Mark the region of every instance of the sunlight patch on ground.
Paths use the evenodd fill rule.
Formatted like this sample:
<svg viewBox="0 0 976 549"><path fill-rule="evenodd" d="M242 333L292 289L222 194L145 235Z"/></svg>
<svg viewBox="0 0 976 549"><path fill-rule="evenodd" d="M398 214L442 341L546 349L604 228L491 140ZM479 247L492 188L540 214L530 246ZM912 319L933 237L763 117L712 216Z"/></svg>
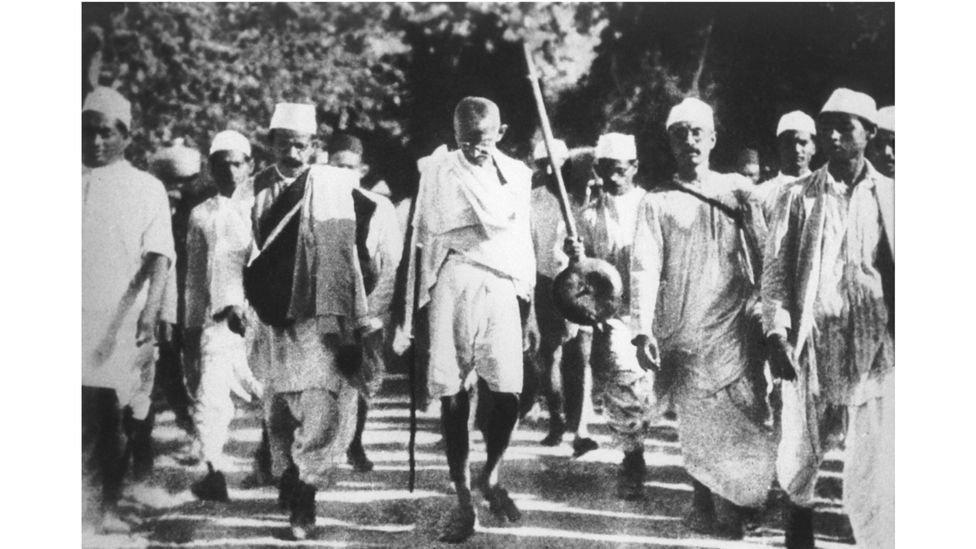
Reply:
<svg viewBox="0 0 976 549"><path fill-rule="evenodd" d="M124 495L126 499L147 507L159 509L176 507L196 500L189 491L185 491L174 493L170 492L162 487L139 484L126 487Z"/></svg>
<svg viewBox="0 0 976 549"><path fill-rule="evenodd" d="M368 546L381 548L384 544L372 544L360 542L352 543L348 542L324 540L314 540L292 541L269 537L241 538L218 538L203 540L198 540L182 543L166 543L154 542L152 547L167 548L194 548L217 547L221 548L256 547L262 548L271 547L313 547L317 548L332 547L340 548L347 547L361 547Z"/></svg>
<svg viewBox="0 0 976 549"><path fill-rule="evenodd" d="M644 486L652 488L675 491L690 492L695 491L691 485L684 483L668 483L656 481L644 482Z"/></svg>
<svg viewBox="0 0 976 549"><path fill-rule="evenodd" d="M283 515L276 517L261 516L257 517L237 517L172 513L164 516L161 520L166 520L186 522L200 522L223 528L284 528L289 526L288 520ZM329 517L317 516L316 525L320 527L335 527L360 531L370 531L384 533L395 533L408 532L414 529L414 525L387 524L361 525Z"/></svg>
<svg viewBox="0 0 976 549"><path fill-rule="evenodd" d="M553 546L559 545L555 540L561 539L574 540L585 540L597 543L608 543L631 544L650 547L684 547L698 549L741 549L754 548L757 543L768 545L775 543L780 546L781 540L754 538L747 538L741 541L723 540L702 537L690 538L666 538L654 536L648 536L621 534L602 534L559 529L534 527L508 528L491 528L479 527L479 532L490 535L502 535L529 538L547 538L553 541ZM850 549L849 545L832 543L817 539L818 549Z"/></svg>
<svg viewBox="0 0 976 549"><path fill-rule="evenodd" d="M388 490L350 491L328 490L317 492L316 501L322 502L365 503L385 501L410 500L415 500L434 497L440 497L444 494L427 490L416 490L412 493L407 490Z"/></svg>
<svg viewBox="0 0 976 549"><path fill-rule="evenodd" d="M82 547L86 549L144 549L149 547L149 541L144 538L121 534L113 535L103 535L85 534L82 538Z"/></svg>
<svg viewBox="0 0 976 549"><path fill-rule="evenodd" d="M316 502L367 503L384 501L413 500L442 496L442 493L425 490L416 490L412 493L407 490L382 489L374 490L338 490L327 489L316 492ZM242 490L228 489L229 496L232 501L277 501L278 494L277 490L268 488L259 490Z"/></svg>
<svg viewBox="0 0 976 549"><path fill-rule="evenodd" d="M561 513L566 513L613 518L655 521L681 521L681 518L661 515L651 515L591 509L576 507L561 503L539 499L531 494L511 494L518 502L519 509L523 511L531 511Z"/></svg>

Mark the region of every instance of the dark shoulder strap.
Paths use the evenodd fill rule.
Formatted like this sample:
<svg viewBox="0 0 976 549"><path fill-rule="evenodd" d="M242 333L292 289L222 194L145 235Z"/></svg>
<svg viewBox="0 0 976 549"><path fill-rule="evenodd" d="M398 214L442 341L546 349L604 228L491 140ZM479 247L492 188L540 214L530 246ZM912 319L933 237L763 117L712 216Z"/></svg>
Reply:
<svg viewBox="0 0 976 549"><path fill-rule="evenodd" d="M731 207L715 198L707 196L697 191L674 181L669 181L670 187L681 192L688 194L718 209L724 214L729 217L739 225L742 221L742 215L740 211Z"/></svg>
<svg viewBox="0 0 976 549"><path fill-rule="evenodd" d="M356 222L356 243L357 253L364 279L364 285L367 295L371 293L375 286L377 277L375 271L372 267L372 261L366 243L369 233L370 224L377 208L376 203L358 188L353 188L352 193Z"/></svg>
<svg viewBox="0 0 976 549"><path fill-rule="evenodd" d="M259 225L259 246L264 247L268 238L293 210L296 205L300 203L304 196L309 170L306 170L278 196L269 209L262 214Z"/></svg>

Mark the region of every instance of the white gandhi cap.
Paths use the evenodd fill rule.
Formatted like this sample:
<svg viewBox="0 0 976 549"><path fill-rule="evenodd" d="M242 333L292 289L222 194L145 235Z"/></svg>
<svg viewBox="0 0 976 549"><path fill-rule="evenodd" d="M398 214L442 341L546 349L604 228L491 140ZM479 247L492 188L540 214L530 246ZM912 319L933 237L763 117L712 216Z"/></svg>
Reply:
<svg viewBox="0 0 976 549"><path fill-rule="evenodd" d="M183 138L176 138L171 146L163 148L156 152L150 160L152 171L161 178L168 178L172 177L183 178L197 175L200 171L201 165L201 156L197 149L185 146Z"/></svg>
<svg viewBox="0 0 976 549"><path fill-rule="evenodd" d="M895 131L895 105L884 107L878 110L878 117L877 122L879 128L894 133Z"/></svg>
<svg viewBox="0 0 976 549"><path fill-rule="evenodd" d="M295 103L277 103L270 124L269 129L287 129L306 134L314 135L317 133L316 112L315 106L311 104Z"/></svg>
<svg viewBox="0 0 976 549"><path fill-rule="evenodd" d="M595 151L594 155L596 159L610 159L624 161L637 160L636 149L634 136L626 134L616 133L609 133L600 136Z"/></svg>
<svg viewBox="0 0 976 549"><path fill-rule="evenodd" d="M567 160L569 156L569 151L564 141L556 138L553 142L553 153L557 162L561 164ZM548 159L548 154L544 140L537 143L533 152L533 160Z"/></svg>
<svg viewBox="0 0 976 549"><path fill-rule="evenodd" d="M672 108L666 122L666 129L677 123L685 123L707 129L714 129L714 114L713 110L709 105L697 98L689 97L683 100Z"/></svg>
<svg viewBox="0 0 976 549"><path fill-rule="evenodd" d="M209 155L222 151L237 151L243 153L246 157L251 157L251 147L247 138L237 131L231 130L225 130L220 132L213 137L209 151Z"/></svg>
<svg viewBox="0 0 976 549"><path fill-rule="evenodd" d="M87 95L83 103L82 112L88 111L99 112L107 117L121 122L127 129L131 129L131 103L115 90L107 87L96 87Z"/></svg>
<svg viewBox="0 0 976 549"><path fill-rule="evenodd" d="M835 112L853 115L863 118L872 124L877 124L878 117L878 113L875 101L869 95L851 90L846 88L838 88L831 95L821 110L821 113Z"/></svg>
<svg viewBox="0 0 976 549"><path fill-rule="evenodd" d="M793 111L782 116L780 119L777 127L776 134L778 136L787 131L805 132L812 135L816 135L816 129L814 119L802 111Z"/></svg>

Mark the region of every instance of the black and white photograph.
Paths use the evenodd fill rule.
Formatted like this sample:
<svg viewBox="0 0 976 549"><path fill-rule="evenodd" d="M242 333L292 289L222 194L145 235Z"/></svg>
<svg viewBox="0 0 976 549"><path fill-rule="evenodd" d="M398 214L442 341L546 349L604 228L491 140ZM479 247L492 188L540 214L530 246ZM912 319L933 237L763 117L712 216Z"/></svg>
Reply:
<svg viewBox="0 0 976 549"><path fill-rule="evenodd" d="M81 546L86 549L356 547L803 549L895 548L895 3L848 3L412 3L84 3L80 3L82 203L80 229L81 307ZM914 410L933 422L949 417L933 407ZM942 92L935 71L924 76L933 94ZM75 375L77 350L60 368Z"/></svg>

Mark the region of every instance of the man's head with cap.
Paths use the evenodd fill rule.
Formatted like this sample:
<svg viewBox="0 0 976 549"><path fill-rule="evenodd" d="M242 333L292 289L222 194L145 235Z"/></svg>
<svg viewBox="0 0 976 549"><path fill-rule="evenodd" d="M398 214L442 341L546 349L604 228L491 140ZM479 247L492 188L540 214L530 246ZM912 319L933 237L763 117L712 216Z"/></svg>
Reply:
<svg viewBox="0 0 976 549"><path fill-rule="evenodd" d="M601 135L598 140L594 154L595 160L593 169L601 184L603 191L613 195L619 195L628 192L633 187L633 178L637 171L638 163L634 136L615 132Z"/></svg>
<svg viewBox="0 0 976 549"><path fill-rule="evenodd" d="M891 105L878 110L878 128L876 134L869 144L867 151L867 155L873 166L885 176L893 178L895 173L895 107Z"/></svg>
<svg viewBox="0 0 976 549"><path fill-rule="evenodd" d="M667 119L666 124L671 151L678 165L679 172L693 171L701 167L707 167L709 162L709 156L716 143L716 138L713 109L709 105L697 98L688 97L672 108Z"/></svg>
<svg viewBox="0 0 976 549"><path fill-rule="evenodd" d="M535 146L533 152L533 161L537 169L546 171L547 173L551 172L551 165L547 147L544 140L540 140ZM552 143L553 147L553 155L558 166L561 168L565 163L569 157L569 153L568 148L563 140L559 139L554 139Z"/></svg>
<svg viewBox="0 0 976 549"><path fill-rule="evenodd" d="M251 174L253 167L251 160L251 148L249 140L243 135L233 130L225 130L218 133L213 137L209 151L209 164L211 173L220 194L230 197L236 188L246 183Z"/></svg>
<svg viewBox="0 0 976 549"><path fill-rule="evenodd" d="M507 129L506 125L501 123L501 115L498 106L490 100L482 97L469 96L462 99L457 105L454 111L454 127L455 139L465 158L473 164L480 166L486 165L494 152L497 144L502 138Z"/></svg>
<svg viewBox="0 0 976 549"><path fill-rule="evenodd" d="M192 201L205 191L196 184L200 174L202 158L198 150L185 146L183 138L176 138L171 145L160 149L150 158L150 171L163 182L170 199L171 207L175 207L185 199Z"/></svg>
<svg viewBox="0 0 976 549"><path fill-rule="evenodd" d="M780 171L788 175L797 176L803 175L809 171L809 165L816 151L815 139L816 133L816 126L814 120L808 115L801 111L793 111L784 115L780 119L776 131L779 157Z"/></svg>
<svg viewBox="0 0 976 549"><path fill-rule="evenodd" d="M839 88L831 94L817 118L816 128L820 148L826 155L830 164L856 162L863 157L866 146L875 133L877 124L877 109L874 99L866 94L845 88Z"/></svg>
<svg viewBox="0 0 976 549"><path fill-rule="evenodd" d="M362 143L360 139L354 136L346 134L337 134L331 139L328 149L328 164L337 167L349 169L358 172L360 177L365 176L369 168L367 164L363 163L363 157L364 151Z"/></svg>
<svg viewBox="0 0 976 549"><path fill-rule="evenodd" d="M280 172L287 177L295 177L307 166L314 148L314 141L317 131L316 110L314 105L302 103L277 103L269 127L270 140L277 166Z"/></svg>
<svg viewBox="0 0 976 549"><path fill-rule="evenodd" d="M93 167L102 167L124 160L124 152L129 143L129 135L131 128L131 104L123 96L113 89L105 87L97 87L85 97L82 108L82 158L84 166Z"/></svg>

